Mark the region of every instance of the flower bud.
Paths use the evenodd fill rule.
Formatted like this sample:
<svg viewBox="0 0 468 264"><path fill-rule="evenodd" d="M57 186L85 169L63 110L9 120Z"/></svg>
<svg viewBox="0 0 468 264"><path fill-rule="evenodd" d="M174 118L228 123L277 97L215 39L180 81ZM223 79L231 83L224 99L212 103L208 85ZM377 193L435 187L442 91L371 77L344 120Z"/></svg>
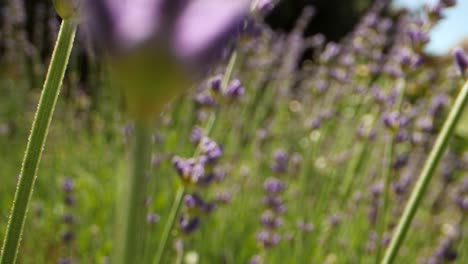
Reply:
<svg viewBox="0 0 468 264"><path fill-rule="evenodd" d="M458 48L455 49L453 55L455 64L459 70L462 76L465 76L467 72L468 66L468 56L464 53L463 49L458 47Z"/></svg>
<svg viewBox="0 0 468 264"><path fill-rule="evenodd" d="M75 16L78 9L79 0L53 0L53 3L55 7L56 11L62 19L69 19Z"/></svg>

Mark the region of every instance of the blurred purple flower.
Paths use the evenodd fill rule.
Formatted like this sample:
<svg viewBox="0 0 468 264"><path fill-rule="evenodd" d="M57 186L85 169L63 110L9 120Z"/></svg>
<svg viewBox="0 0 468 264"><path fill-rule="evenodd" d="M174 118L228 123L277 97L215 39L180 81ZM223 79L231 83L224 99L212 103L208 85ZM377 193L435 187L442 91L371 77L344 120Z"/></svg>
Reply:
<svg viewBox="0 0 468 264"><path fill-rule="evenodd" d="M198 217L196 217L190 218L184 215L181 215L179 218L179 226L183 233L188 234L189 234L195 231L199 226L200 225L200 221Z"/></svg>
<svg viewBox="0 0 468 264"><path fill-rule="evenodd" d="M283 182L275 178L271 177L272 178L269 178L265 181L264 186L265 191L270 194L277 194L283 192L286 186L285 185Z"/></svg>
<svg viewBox="0 0 468 264"><path fill-rule="evenodd" d="M114 52L126 52L149 44L159 48L167 49L171 55L185 64L193 66L199 65L214 55L218 55L225 43L241 25L249 9L250 0L231 0L227 1L209 0L195 0L191 1L181 0L135 0L131 1L121 0L87 0L85 14L92 35L103 47Z"/></svg>

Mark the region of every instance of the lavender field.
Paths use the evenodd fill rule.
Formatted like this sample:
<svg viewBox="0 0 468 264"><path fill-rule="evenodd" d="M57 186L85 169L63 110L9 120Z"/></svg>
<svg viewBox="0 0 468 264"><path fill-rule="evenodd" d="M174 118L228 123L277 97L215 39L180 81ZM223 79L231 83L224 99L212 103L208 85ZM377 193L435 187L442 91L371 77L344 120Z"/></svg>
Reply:
<svg viewBox="0 0 468 264"><path fill-rule="evenodd" d="M304 34L308 25L313 24L320 9L312 5L303 8L290 31L274 30L263 20L279 1L223 0L160 1L58 0L32 5L25 0L0 1L0 264L21 263L148 263L225 264L342 263L420 263L425 264L468 263L468 53L468 42L462 42L445 55L437 56L425 53L430 31L444 18L443 13L457 4L455 0L440 0L417 11L397 10L385 0L375 0L352 30L338 41L330 41L324 33Z"/></svg>

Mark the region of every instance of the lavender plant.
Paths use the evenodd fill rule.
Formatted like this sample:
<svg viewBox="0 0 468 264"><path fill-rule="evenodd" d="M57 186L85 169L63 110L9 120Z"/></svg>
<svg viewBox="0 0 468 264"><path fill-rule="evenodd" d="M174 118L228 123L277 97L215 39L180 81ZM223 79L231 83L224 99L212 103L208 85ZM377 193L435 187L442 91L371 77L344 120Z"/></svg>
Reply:
<svg viewBox="0 0 468 264"><path fill-rule="evenodd" d="M306 33L322 15L321 5L306 8L289 33L273 30L261 20L277 1L253 1L254 18L236 20L248 34L242 34L229 61L221 59L218 65L202 53L191 61L184 56L187 47L179 48L176 35L184 35L178 25L184 17L196 24L185 12L210 1L89 1L84 18L98 43L97 50L89 49L90 39L80 32L70 67L51 134L54 140L49 143L31 205L34 213L25 226L25 235L18 261L28 263L69 262L98 263L111 261L151 263L361 263L386 261L396 263L465 263L468 257L466 250L466 169L468 164L465 116L454 122L454 110L459 117L463 103L456 99L466 80L466 46L455 49L452 56L433 56L424 52L432 28L444 17L446 8L454 5L456 1L438 1L417 11L394 12L388 7L389 1L375 1L352 31L340 40L330 41L326 35ZM0 32L8 41L0 40L0 50L8 51L0 64L18 57L18 71L0 72L0 98L15 98L7 104L0 104L0 144L13 147L0 149L1 174L13 175L20 155L21 136L30 113L27 103L34 100L35 89L28 89L18 78L29 80L28 62L38 63L34 78L39 79L49 36L28 35L24 27L32 21L51 21L51 28L57 26L46 3L32 5L41 9L33 19L21 15L22 6L7 5L19 15L5 17L6 24L0 24ZM136 196L116 193L116 185L129 187L123 179L140 183ZM227 58L230 53L218 48L218 41L208 41L207 53ZM11 193L12 179L0 185L0 196ZM74 183L62 190L62 175L69 175ZM195 28L193 40L206 41L206 35ZM11 49L16 45L32 45L33 52ZM0 199L0 215L6 215L7 199ZM271 193L272 182L280 182L281 191ZM116 239L116 228L122 234L129 234L126 239ZM45 24L37 22L33 26L43 33ZM221 23L207 23L205 27L222 28ZM201 12L200 21L211 16L211 12ZM238 35L234 25L225 36ZM13 113L25 108L21 118ZM132 147L131 162L125 155ZM407 225L407 231L401 231L402 221ZM129 196L138 201L131 206ZM446 119L453 123L448 131ZM408 207L412 207L412 216L408 217Z"/></svg>

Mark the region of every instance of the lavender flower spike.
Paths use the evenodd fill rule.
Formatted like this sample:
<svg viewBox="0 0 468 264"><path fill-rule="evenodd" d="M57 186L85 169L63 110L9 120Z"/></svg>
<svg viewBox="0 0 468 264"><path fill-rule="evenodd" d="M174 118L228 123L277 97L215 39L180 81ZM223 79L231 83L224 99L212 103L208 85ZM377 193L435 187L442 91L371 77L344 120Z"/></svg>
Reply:
<svg viewBox="0 0 468 264"><path fill-rule="evenodd" d="M235 36L243 22L249 10L250 0L130 0L85 0L84 19L93 38L108 55L114 77L125 91L130 112L138 117L142 115L147 116L158 112L164 104L181 93L189 86L189 81L206 70L213 61L219 57L231 37Z"/></svg>

